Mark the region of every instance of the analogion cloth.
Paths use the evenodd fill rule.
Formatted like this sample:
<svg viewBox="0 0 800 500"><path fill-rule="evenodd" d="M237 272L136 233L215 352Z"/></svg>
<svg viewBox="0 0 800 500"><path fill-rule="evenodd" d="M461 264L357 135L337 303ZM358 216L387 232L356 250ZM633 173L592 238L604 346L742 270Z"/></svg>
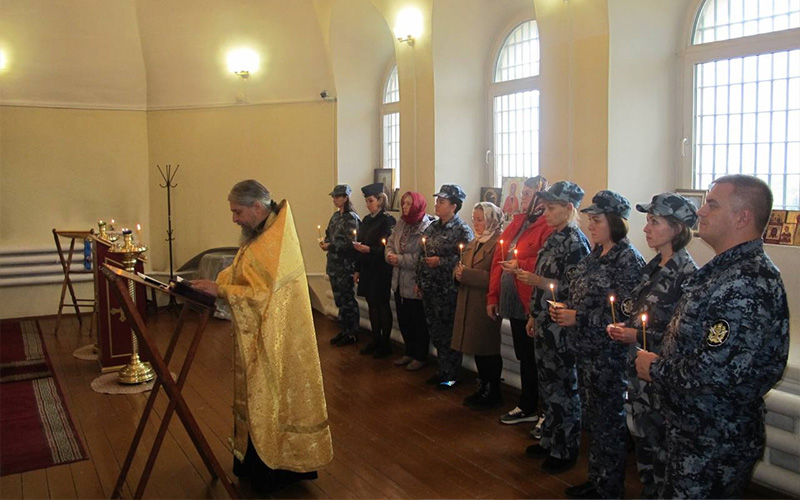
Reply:
<svg viewBox="0 0 800 500"><path fill-rule="evenodd" d="M333 453L320 365L308 288L303 259L290 206L285 200L279 206L279 212L269 216L262 234L239 250L232 266L222 271L217 279L221 296L230 303L235 336L234 435L232 441L233 454L242 461L247 448L248 433L260 458L271 468L303 472L316 470L332 461Z"/></svg>

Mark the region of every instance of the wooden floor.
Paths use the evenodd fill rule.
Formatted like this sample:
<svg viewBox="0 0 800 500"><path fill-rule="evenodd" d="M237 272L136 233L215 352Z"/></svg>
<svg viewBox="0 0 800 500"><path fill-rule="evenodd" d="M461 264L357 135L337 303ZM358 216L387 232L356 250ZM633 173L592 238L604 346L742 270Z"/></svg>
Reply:
<svg viewBox="0 0 800 500"><path fill-rule="evenodd" d="M464 373L464 382L449 391L439 391L423 383L434 371L433 364L413 374L394 366L390 360L378 360L358 355L358 345L335 349L327 342L336 332L335 324L323 316L315 316L335 455L333 463L319 473L319 480L296 484L280 492L276 498L563 498L564 487L584 482L587 469L585 449L576 468L555 477L540 472L539 461L526 458L523 449L534 442L528 438L529 425L500 425L497 419L502 411L478 412L467 410L460 401L474 389L474 374ZM100 374L95 362L77 360L71 352L91 342L85 332L80 336L74 317L62 322L58 337L53 337L54 319L40 320L49 354L80 436L91 459L0 478L0 498L109 498L148 393L133 395L105 395L92 392L90 382ZM219 461L232 479L232 459L226 444L232 425L232 350L231 323L213 319L207 329L183 393ZM211 479L177 417L172 422L144 496L148 498L228 498L224 489ZM163 311L149 319L150 328L163 353L177 315ZM156 405L157 421L153 416L139 450L148 450L167 402L163 394ZM640 489L632 454L627 467L626 498L637 498ZM134 463L124 495L129 498L136 485L147 453L141 451ZM175 372L185 356L190 336L188 326L171 366ZM243 497L257 498L247 483L235 479ZM506 410L514 406L518 392L506 387ZM760 488L752 490L753 497L778 497Z"/></svg>

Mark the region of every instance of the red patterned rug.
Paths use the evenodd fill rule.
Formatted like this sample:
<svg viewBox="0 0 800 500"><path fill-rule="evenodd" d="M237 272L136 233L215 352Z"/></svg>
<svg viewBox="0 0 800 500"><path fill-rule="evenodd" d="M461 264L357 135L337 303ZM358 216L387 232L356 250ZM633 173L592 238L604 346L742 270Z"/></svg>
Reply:
<svg viewBox="0 0 800 500"><path fill-rule="evenodd" d="M1 321L0 326L0 475L14 474L76 461L88 458L69 415L57 382L53 375L38 323L34 321Z"/></svg>

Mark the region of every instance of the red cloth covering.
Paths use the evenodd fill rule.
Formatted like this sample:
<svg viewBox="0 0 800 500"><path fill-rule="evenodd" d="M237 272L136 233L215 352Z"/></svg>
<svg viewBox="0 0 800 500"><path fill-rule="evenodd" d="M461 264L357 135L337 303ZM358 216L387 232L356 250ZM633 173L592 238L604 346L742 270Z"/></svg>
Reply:
<svg viewBox="0 0 800 500"><path fill-rule="evenodd" d="M553 228L547 225L544 216L540 216L534 223L530 225L520 237L515 248L518 250L517 258L519 267L524 270L532 272L535 270L538 251L553 231ZM528 215L523 213L515 215L500 237L504 241L502 248L498 240L493 258L490 276L489 291L487 295L487 305L499 303L502 269L499 262L506 258L501 252L510 252L512 242L521 229ZM529 304L533 288L524 284L515 279L517 290L525 311L529 315Z"/></svg>
<svg viewBox="0 0 800 500"><path fill-rule="evenodd" d="M427 207L427 203L425 197L419 193L408 191L401 196L401 204L404 197L409 196L412 198L412 204L407 215L402 215L401 217L407 224L414 225L420 222L424 216ZM401 211L402 213L402 206Z"/></svg>

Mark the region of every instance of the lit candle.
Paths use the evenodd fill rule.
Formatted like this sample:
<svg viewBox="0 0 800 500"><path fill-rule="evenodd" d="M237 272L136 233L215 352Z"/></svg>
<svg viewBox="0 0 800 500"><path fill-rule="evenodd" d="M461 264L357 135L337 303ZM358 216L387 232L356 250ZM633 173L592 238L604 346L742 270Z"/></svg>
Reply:
<svg viewBox="0 0 800 500"><path fill-rule="evenodd" d="M647 314L642 314L641 317L642 324L643 342L643 350L647 350L646 324L647 322Z"/></svg>
<svg viewBox="0 0 800 500"><path fill-rule="evenodd" d="M502 239L500 239L501 253L501 260L505 260L506 259L506 255L504 249L504 240Z"/></svg>
<svg viewBox="0 0 800 500"><path fill-rule="evenodd" d="M110 221L110 229L113 230L114 230L115 219L113 217Z"/></svg>
<svg viewBox="0 0 800 500"><path fill-rule="evenodd" d="M609 299L611 309L612 319L612 324L616 324L615 307L615 296L610 294Z"/></svg>
<svg viewBox="0 0 800 500"><path fill-rule="evenodd" d="M357 230L354 229L353 232L353 241L356 241L357 237Z"/></svg>
<svg viewBox="0 0 800 500"><path fill-rule="evenodd" d="M388 241L384 238L381 240L383 245L386 246L387 242Z"/></svg>
<svg viewBox="0 0 800 500"><path fill-rule="evenodd" d="M138 223L137 222L136 228L137 234L137 238L140 244L142 242L141 229L141 225Z"/></svg>
<svg viewBox="0 0 800 500"><path fill-rule="evenodd" d="M422 237L421 241L422 241L424 256L425 257L427 258L426 238L427 237Z"/></svg>
<svg viewBox="0 0 800 500"><path fill-rule="evenodd" d="M318 232L318 236L320 240L322 239L321 230L321 225L319 225L317 226Z"/></svg>
<svg viewBox="0 0 800 500"><path fill-rule="evenodd" d="M549 283L551 284L549 285L553 299L554 302L557 302L555 294L555 286L553 283Z"/></svg>
<svg viewBox="0 0 800 500"><path fill-rule="evenodd" d="M462 243L459 244L460 254L460 263L463 264L463 254L464 244Z"/></svg>
<svg viewBox="0 0 800 500"><path fill-rule="evenodd" d="M517 259L518 255L518 249L515 248L513 251L515 261Z"/></svg>

